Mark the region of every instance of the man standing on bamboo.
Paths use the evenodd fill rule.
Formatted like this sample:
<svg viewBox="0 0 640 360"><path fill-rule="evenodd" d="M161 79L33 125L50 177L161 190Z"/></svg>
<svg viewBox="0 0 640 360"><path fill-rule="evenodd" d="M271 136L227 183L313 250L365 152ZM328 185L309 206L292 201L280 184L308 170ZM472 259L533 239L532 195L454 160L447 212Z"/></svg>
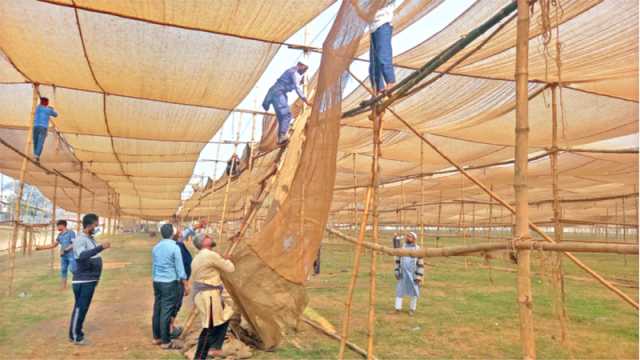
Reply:
<svg viewBox="0 0 640 360"><path fill-rule="evenodd" d="M73 243L73 252L76 263L76 270L73 275L72 285L75 299L75 302L70 323L69 337L74 344L79 345L86 345L86 340L83 330L83 324L87 313L91 303L94 292L101 275L102 269L102 259L99 254L104 250L110 248L110 242L105 242L101 244L97 244L93 236L99 224L99 220L97 215L91 213L85 215L82 220L83 230L78 236Z"/></svg>
<svg viewBox="0 0 640 360"><path fill-rule="evenodd" d="M278 144L283 144L287 142L287 134L292 117L287 98L287 92L295 91L301 100L310 107L311 105L307 99L301 86L303 82L302 75L307 71L308 66L299 61L297 65L288 69L281 75L273 86L269 90L263 101L262 106L265 111L268 111L271 105L273 105L278 123Z"/></svg>
<svg viewBox="0 0 640 360"><path fill-rule="evenodd" d="M48 130L50 116L57 117L58 115L53 108L49 106L49 99L45 97L40 97L40 104L36 107L32 132L33 142L33 151L35 160L39 162Z"/></svg>
<svg viewBox="0 0 640 360"><path fill-rule="evenodd" d="M395 274L397 281L395 307L396 312L402 311L403 297L410 297L409 314L414 315L417 305L417 301L420 294L420 287L423 281L424 273L424 263L422 258L418 258L405 256L395 258ZM418 249L419 247L416 243L417 236L414 232L410 232L405 235L405 243L403 248L408 249Z"/></svg>
<svg viewBox="0 0 640 360"><path fill-rule="evenodd" d="M392 20L396 4L395 0L388 0L384 6L377 11L370 26L371 39L370 40L370 54L369 75L372 86L376 94L383 94L394 86L396 81L393 63L393 52L391 43L393 32Z"/></svg>

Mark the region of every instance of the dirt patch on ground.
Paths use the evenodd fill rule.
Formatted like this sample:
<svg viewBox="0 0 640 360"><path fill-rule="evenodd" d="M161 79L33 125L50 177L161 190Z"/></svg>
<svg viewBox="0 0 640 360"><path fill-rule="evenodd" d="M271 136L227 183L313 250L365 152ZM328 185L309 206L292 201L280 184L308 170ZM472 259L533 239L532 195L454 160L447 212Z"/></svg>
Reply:
<svg viewBox="0 0 640 360"><path fill-rule="evenodd" d="M151 287L143 285L139 281L133 282L124 281L118 288L103 286L99 284L85 323L85 334L91 345L83 346L74 345L68 341L68 318L63 318L42 322L30 332L39 335L32 338L30 345L31 352L27 354L28 358L84 359L89 358L115 359L136 357L151 358L159 358L167 355L165 351L151 344L150 322L153 299ZM125 267L127 263L112 263L121 265Z"/></svg>

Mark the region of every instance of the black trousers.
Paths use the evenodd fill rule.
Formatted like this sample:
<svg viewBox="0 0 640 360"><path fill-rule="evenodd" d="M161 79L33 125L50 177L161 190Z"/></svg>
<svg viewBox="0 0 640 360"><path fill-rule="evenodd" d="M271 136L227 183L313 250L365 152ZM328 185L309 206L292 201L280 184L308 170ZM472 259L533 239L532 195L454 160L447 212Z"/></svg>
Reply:
<svg viewBox="0 0 640 360"><path fill-rule="evenodd" d="M170 334L170 321L176 312L176 308L179 284L176 280L172 282L153 282L154 296L154 302L152 323L153 339L160 339L163 344L169 343L171 341Z"/></svg>
<svg viewBox="0 0 640 360"><path fill-rule="evenodd" d="M90 306L95 289L97 285L97 281L84 283L76 283L72 285L75 299L74 307L72 312L69 330L69 338L73 341L80 341L84 339L83 326L85 318Z"/></svg>
<svg viewBox="0 0 640 360"><path fill-rule="evenodd" d="M209 351L211 348L216 349L221 349L223 344L229 323L229 320L217 326L213 326L212 315L214 311L210 311L209 326L208 328L203 328L199 337L197 347L194 358L195 360L206 359Z"/></svg>

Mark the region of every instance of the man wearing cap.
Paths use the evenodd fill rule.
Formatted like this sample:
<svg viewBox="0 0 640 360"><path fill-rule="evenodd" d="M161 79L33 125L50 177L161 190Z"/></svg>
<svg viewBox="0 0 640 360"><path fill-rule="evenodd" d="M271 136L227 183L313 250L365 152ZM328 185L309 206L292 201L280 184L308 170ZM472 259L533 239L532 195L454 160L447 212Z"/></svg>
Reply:
<svg viewBox="0 0 640 360"><path fill-rule="evenodd" d="M281 75L273 86L269 90L263 101L262 106L265 111L268 111L271 105L273 105L278 123L278 144L284 144L287 140L287 133L292 116L288 103L287 92L295 91L302 101L309 106L311 106L307 99L301 86L303 82L302 76L308 68L308 66L298 61L297 65L288 69Z"/></svg>
<svg viewBox="0 0 640 360"><path fill-rule="evenodd" d="M395 258L395 276L398 281L396 289L395 311L399 313L402 309L403 297L410 297L409 314L412 315L416 312L417 301L420 294L420 287L423 281L424 273L424 263L422 258L418 258L405 256ZM405 235L405 243L403 248L410 249L418 249L419 247L416 243L417 236L414 232L410 232Z"/></svg>
<svg viewBox="0 0 640 360"><path fill-rule="evenodd" d="M40 104L36 107L32 132L33 144L33 151L35 158L35 160L39 162L48 130L50 116L57 117L58 115L53 108L49 106L49 99L45 97L40 97Z"/></svg>

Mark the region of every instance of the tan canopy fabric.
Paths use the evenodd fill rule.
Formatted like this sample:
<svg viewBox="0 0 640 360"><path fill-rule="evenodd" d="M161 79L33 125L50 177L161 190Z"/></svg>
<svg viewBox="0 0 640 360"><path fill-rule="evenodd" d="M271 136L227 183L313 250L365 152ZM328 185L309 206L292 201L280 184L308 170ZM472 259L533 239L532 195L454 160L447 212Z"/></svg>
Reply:
<svg viewBox="0 0 640 360"><path fill-rule="evenodd" d="M43 166L61 171L84 164L86 169L102 180L98 201L107 202L107 191L119 194L120 204L115 205L125 215L154 219L168 218L181 206L180 193L190 178L200 152L222 125L229 114L250 91L284 41L333 2L329 0L317 1L272 1L260 3L227 1L218 2L186 1L167 2L160 6L154 1L123 2L103 1L12 1L0 2L0 102L2 113L0 128L22 130L2 137L23 152L31 123L34 89L24 82L39 83L38 95L47 96L60 115L55 121L55 129L65 141L54 151L52 138L48 137L42 160ZM7 153L14 169L19 171L21 158L17 153ZM52 183L52 179L29 178L29 183L38 186ZM64 158L54 158L55 151L66 154ZM19 172L6 171L8 175L19 177Z"/></svg>

